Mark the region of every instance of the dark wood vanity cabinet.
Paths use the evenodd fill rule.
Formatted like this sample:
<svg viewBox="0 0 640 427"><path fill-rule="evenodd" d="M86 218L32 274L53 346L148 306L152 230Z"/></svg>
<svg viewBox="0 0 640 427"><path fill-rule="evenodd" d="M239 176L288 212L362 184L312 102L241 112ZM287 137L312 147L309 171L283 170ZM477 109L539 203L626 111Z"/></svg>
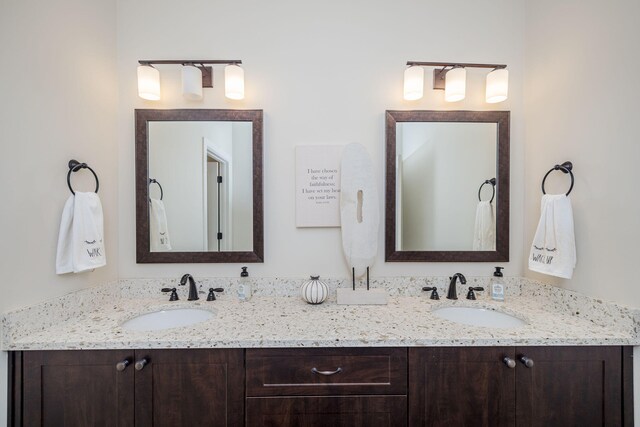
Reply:
<svg viewBox="0 0 640 427"><path fill-rule="evenodd" d="M123 371L116 370L116 364L121 361L133 358L133 351L111 350L107 351L22 351L22 411L13 415L13 424L28 426L134 426L134 370L132 365Z"/></svg>
<svg viewBox="0 0 640 427"><path fill-rule="evenodd" d="M455 348L409 348L409 425L414 426L545 426L613 426L632 425L632 400L629 377L623 379L623 372L628 376L630 364L630 351L621 347L459 347Z"/></svg>
<svg viewBox="0 0 640 427"><path fill-rule="evenodd" d="M22 386L22 408L12 415L12 425L38 426L242 426L244 422L244 369L243 350L226 350L135 350L75 351L24 351L20 363Z"/></svg>
<svg viewBox="0 0 640 427"><path fill-rule="evenodd" d="M525 426L529 427L580 426L633 426L632 347L606 347L463 347L383 348L206 349L70 351L28 351L11 353L10 410L9 424L13 426L299 426L364 426L368 427L413 426Z"/></svg>
<svg viewBox="0 0 640 427"><path fill-rule="evenodd" d="M174 349L170 350L136 350L136 360L149 360L148 366L141 370L135 372L135 426L173 427L178 426L199 427L203 426L220 427L225 426L234 427L244 425L244 350L191 350Z"/></svg>
<svg viewBox="0 0 640 427"><path fill-rule="evenodd" d="M318 427L324 426L375 427L407 426L407 348L336 348L331 349L249 349L246 353L246 425L252 427L268 426L279 427L293 426Z"/></svg>

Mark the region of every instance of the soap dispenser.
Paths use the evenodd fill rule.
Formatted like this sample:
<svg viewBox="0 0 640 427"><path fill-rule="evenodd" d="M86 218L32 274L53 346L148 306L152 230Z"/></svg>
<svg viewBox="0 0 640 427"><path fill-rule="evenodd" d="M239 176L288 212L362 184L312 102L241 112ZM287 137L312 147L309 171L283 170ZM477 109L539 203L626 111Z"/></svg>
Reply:
<svg viewBox="0 0 640 427"><path fill-rule="evenodd" d="M251 299L252 293L251 286L249 282L249 274L246 267L242 267L242 271L240 275L240 281L238 287L238 298L242 301L247 301Z"/></svg>
<svg viewBox="0 0 640 427"><path fill-rule="evenodd" d="M498 301L504 301L505 284L504 282L502 270L505 267L495 267L495 272L494 272L490 282L491 296L492 299Z"/></svg>

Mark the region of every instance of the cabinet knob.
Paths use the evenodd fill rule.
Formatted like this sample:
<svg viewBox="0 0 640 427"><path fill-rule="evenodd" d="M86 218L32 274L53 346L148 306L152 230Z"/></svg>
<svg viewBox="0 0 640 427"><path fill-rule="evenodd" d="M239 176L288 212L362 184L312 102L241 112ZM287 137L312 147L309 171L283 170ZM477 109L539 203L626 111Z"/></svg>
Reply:
<svg viewBox="0 0 640 427"><path fill-rule="evenodd" d="M343 370L339 367L333 371L320 371L315 367L314 366L311 370L312 373L326 376L330 376L341 372Z"/></svg>
<svg viewBox="0 0 640 427"><path fill-rule="evenodd" d="M534 365L534 360L525 356L521 356L519 360L528 368L532 368Z"/></svg>
<svg viewBox="0 0 640 427"><path fill-rule="evenodd" d="M507 367L512 369L516 367L516 361L513 359L509 357L505 357L504 356L503 361Z"/></svg>
<svg viewBox="0 0 640 427"><path fill-rule="evenodd" d="M135 363L135 369L139 371L141 371L149 362L150 361L146 358L143 358Z"/></svg>
<svg viewBox="0 0 640 427"><path fill-rule="evenodd" d="M117 371L123 371L127 368L130 363L129 359L124 359L126 360L121 361L116 364L116 367Z"/></svg>

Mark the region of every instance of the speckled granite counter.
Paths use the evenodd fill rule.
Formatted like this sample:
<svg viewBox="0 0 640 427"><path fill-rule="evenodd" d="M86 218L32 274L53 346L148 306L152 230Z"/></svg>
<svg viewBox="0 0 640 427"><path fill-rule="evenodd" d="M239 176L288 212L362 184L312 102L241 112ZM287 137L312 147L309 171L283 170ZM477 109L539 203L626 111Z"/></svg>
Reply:
<svg viewBox="0 0 640 427"><path fill-rule="evenodd" d="M388 306L340 306L335 303L335 287L344 286L341 280L328 280L332 297L322 305L307 305L296 295L301 280L273 279L255 279L256 294L250 302L239 302L235 297L236 279L200 279L203 289L213 286L223 286L228 290L213 303L204 300L171 302L157 290L173 282L166 280L126 280L79 292L36 306L6 314L2 320L3 329L2 346L3 350L69 349L309 347L394 346L470 346L527 345L639 345L640 311L586 297L579 294L523 279L509 278L507 286L507 300L504 304L492 301L482 292L477 301L469 301L464 298L466 286L460 288L461 299L433 301L420 288L426 284L438 286L443 296L447 278L388 278L376 280L373 286L386 288L391 296ZM186 307L210 309L216 313L212 319L192 326L147 332L124 331L121 323L140 314L161 310ZM510 329L497 329L464 325L437 318L431 311L436 308L450 305L480 307L498 310L524 319L529 325ZM486 285L488 278L470 278L468 285ZM187 289L180 288L183 297Z"/></svg>

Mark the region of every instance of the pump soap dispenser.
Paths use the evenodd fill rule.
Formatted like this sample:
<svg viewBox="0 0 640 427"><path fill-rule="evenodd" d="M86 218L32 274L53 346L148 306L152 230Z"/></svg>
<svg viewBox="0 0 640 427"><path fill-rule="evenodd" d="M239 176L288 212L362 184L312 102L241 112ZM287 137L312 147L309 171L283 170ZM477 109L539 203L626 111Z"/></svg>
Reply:
<svg viewBox="0 0 640 427"><path fill-rule="evenodd" d="M238 298L242 301L247 301L251 299L252 293L251 285L249 282L249 274L246 267L242 267L242 271L240 275L241 277L240 282L238 286Z"/></svg>
<svg viewBox="0 0 640 427"><path fill-rule="evenodd" d="M502 271L503 267L495 267L495 272L494 272L490 282L491 296L492 299L498 301L504 301L505 284L504 282L503 275Z"/></svg>

